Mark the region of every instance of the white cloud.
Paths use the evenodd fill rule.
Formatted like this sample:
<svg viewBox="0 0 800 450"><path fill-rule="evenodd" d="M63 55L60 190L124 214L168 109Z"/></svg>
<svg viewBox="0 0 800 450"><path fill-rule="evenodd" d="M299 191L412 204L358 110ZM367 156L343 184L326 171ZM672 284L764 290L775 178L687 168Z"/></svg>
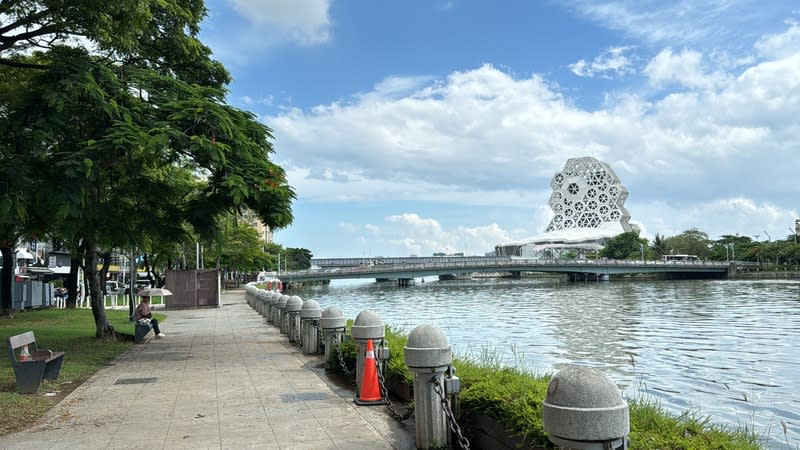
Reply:
<svg viewBox="0 0 800 450"><path fill-rule="evenodd" d="M649 229L665 236L675 235L691 228L698 227L707 233L711 239L717 239L724 235L735 235L739 233L752 237L758 233L764 239L768 235L775 239L783 239L790 233L790 229L799 211L795 209L788 209L767 201L760 202L744 197L729 197L688 205L660 201L649 204L635 204L636 209L649 218L647 225Z"/></svg>
<svg viewBox="0 0 800 450"><path fill-rule="evenodd" d="M762 56L775 58L788 56L800 52L800 24L793 21L788 21L789 28L782 33L774 34L762 38L755 44L755 48Z"/></svg>
<svg viewBox="0 0 800 450"><path fill-rule="evenodd" d="M407 254L428 255L441 252L452 253L462 252L469 255L480 255L493 248L498 243L512 240L510 234L502 229L496 224L472 227L459 226L451 230L444 229L436 219L422 217L415 213L405 213L385 217L389 230L383 230L386 237L385 243L393 246L398 249L399 254Z"/></svg>
<svg viewBox="0 0 800 450"><path fill-rule="evenodd" d="M349 232L355 232L358 228L357 226L351 223L341 222L343 223L339 223L339 228L344 231Z"/></svg>
<svg viewBox="0 0 800 450"><path fill-rule="evenodd" d="M603 106L591 112L576 105L542 76L515 77L490 65L452 73L442 79L391 77L371 90L345 101L317 106L311 110L292 109L266 120L275 131L278 162L288 169L289 180L303 199L318 202L355 201L424 201L461 206L529 208L533 212L528 230L491 231L512 239L540 233L548 218L542 209L550 195L549 180L568 158L587 155L609 162L630 192L629 210L651 233L678 233L693 226L707 227L709 234L766 229L777 235L794 212L797 172L800 162L796 147L800 134L795 118L800 116L800 52L765 60L722 64L690 48L674 51L668 47L655 56L644 71L652 83L660 88L658 99L635 92L609 93ZM396 215L386 224L426 230L425 238L416 239L381 226L381 235L410 252L466 246L453 241L435 219L411 215ZM743 208L743 218L728 229L730 214L715 202L744 197L758 206L754 209ZM664 208L651 208L663 201Z"/></svg>
<svg viewBox="0 0 800 450"><path fill-rule="evenodd" d="M260 98L255 98L248 96L243 96L240 101L245 105L250 107L255 105L272 106L274 103L274 96L268 96Z"/></svg>
<svg viewBox="0 0 800 450"><path fill-rule="evenodd" d="M655 0L628 1L624 0L564 0L565 4L574 11L584 17L609 29L619 31L642 42L652 45L663 45L667 42L671 45L691 45L708 44L712 48L720 44L729 44L734 41L751 38L754 29L753 25L763 18L760 12L762 5L751 0L721 0L699 1L690 0L666 2ZM773 13L778 13L777 8L782 8L786 14L792 13L790 2L784 5L775 5L776 9Z"/></svg>
<svg viewBox="0 0 800 450"><path fill-rule="evenodd" d="M315 45L328 42L331 37L329 12L330 0L229 0L240 15L261 31L262 35L269 35L269 27L277 27L285 38L296 42L302 45Z"/></svg>
<svg viewBox="0 0 800 450"><path fill-rule="evenodd" d="M634 61L631 57L625 54L634 48L631 46L620 46L607 49L597 56L590 63L582 59L575 63L568 66L573 73L582 77L591 77L598 76L604 78L611 78L612 76L618 76L630 74L634 72L632 65Z"/></svg>
<svg viewBox="0 0 800 450"><path fill-rule="evenodd" d="M657 54L647 65L644 70L644 74L648 76L650 83L655 86L662 87L674 84L682 87L696 89L711 89L724 81L724 76L718 73L713 74L707 73L702 54L694 50L684 49L675 54L671 48L666 48Z"/></svg>

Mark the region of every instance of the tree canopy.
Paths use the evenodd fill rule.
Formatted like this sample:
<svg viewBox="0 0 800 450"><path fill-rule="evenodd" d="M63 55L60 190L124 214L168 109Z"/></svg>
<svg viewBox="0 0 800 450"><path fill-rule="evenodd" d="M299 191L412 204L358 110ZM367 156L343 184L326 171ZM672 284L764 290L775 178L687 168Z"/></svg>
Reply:
<svg viewBox="0 0 800 450"><path fill-rule="evenodd" d="M639 237L638 231L629 231L616 236L608 240L604 249L600 253L601 256L613 259L618 259L637 258L641 253L643 245L647 246L647 240Z"/></svg>
<svg viewBox="0 0 800 450"><path fill-rule="evenodd" d="M210 240L217 235L220 218L247 207L272 229L288 226L292 220L291 204L295 196L282 168L270 161L272 132L251 113L226 105L225 97L229 74L198 39L199 25L206 12L202 0L123 0L116 2L89 0L0 0L0 116L0 132L6 137L0 145L1 176L0 181L6 189L0 193L0 230L5 252L22 235L47 232L58 236L83 261L90 287L98 337L112 332L104 318L100 285L96 271L98 249L145 247L155 242L176 241L193 234ZM10 271L1 291L4 311L10 314ZM46 221L37 215L46 210Z"/></svg>

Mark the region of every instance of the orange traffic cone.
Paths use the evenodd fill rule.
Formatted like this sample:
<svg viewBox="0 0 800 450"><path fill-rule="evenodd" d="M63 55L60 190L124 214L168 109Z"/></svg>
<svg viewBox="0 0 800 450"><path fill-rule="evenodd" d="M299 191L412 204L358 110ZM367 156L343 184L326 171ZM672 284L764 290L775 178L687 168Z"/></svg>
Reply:
<svg viewBox="0 0 800 450"><path fill-rule="evenodd" d="M27 361L31 359L31 357L27 345L26 345L22 347L18 360L21 361Z"/></svg>
<svg viewBox="0 0 800 450"><path fill-rule="evenodd" d="M354 402L359 405L367 405L384 404L380 391L378 383L379 383L377 371L376 359L375 359L373 343L370 338L367 342L367 347L364 362L362 381L359 387L359 393L358 397Z"/></svg>

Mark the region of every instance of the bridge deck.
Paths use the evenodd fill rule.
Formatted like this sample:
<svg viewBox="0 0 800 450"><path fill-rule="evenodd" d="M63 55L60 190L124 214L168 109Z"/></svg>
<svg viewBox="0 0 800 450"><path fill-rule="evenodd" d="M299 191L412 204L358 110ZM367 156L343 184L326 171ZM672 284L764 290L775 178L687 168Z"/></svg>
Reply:
<svg viewBox="0 0 800 450"><path fill-rule="evenodd" d="M387 263L388 258L370 261L371 264L364 263L364 259L315 260L314 263L323 262L323 268L281 273L280 278L285 281L307 281L368 278L405 279L432 276L458 274L509 272L548 272L553 273L605 275L647 273L684 273L713 276L724 276L734 267L743 265L739 262L680 262L617 260L530 259L502 257L435 257L431 258L391 258L391 260L402 259L397 263Z"/></svg>

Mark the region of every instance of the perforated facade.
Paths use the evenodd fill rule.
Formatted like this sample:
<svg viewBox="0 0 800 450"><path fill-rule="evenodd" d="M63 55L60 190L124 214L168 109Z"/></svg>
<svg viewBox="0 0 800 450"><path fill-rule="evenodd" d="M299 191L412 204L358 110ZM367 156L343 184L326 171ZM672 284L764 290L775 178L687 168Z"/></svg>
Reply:
<svg viewBox="0 0 800 450"><path fill-rule="evenodd" d="M543 234L521 242L499 244L495 248L495 254L502 256L537 257L559 257L563 251L575 251L582 255L589 251L598 250L605 246L605 241L624 232L632 231L637 228L629 223L631 215L623 205L629 194L609 165L592 157L569 158L562 171L555 173L550 184L553 191L548 202L553 212L553 217Z"/></svg>
<svg viewBox="0 0 800 450"><path fill-rule="evenodd" d="M619 222L625 231L630 231L630 215L623 205L628 196L628 192L609 165L592 157L570 158L561 172L557 172L552 178L551 185L553 192L548 203L555 214L545 232L549 232L570 228L598 228L602 222Z"/></svg>

